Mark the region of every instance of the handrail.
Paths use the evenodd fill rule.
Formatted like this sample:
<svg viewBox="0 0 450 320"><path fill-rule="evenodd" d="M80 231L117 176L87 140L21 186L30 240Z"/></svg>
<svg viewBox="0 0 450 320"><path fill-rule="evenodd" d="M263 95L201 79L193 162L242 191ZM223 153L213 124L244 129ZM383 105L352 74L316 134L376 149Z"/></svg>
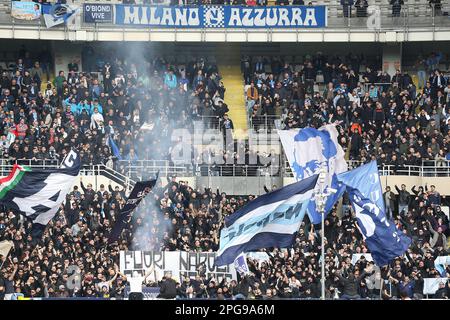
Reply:
<svg viewBox="0 0 450 320"><path fill-rule="evenodd" d="M98 164L94 165L82 165L80 172L80 176L104 175L116 182L124 186L131 187L135 185L135 181L117 171L102 164ZM7 176L10 172L15 164L23 165L31 168L40 169L55 169L60 167L60 162L57 160L40 160L26 159L14 160L0 159L0 176Z"/></svg>
<svg viewBox="0 0 450 320"><path fill-rule="evenodd" d="M189 177L198 176L263 176L267 175L274 176L294 177L287 161L282 164L255 165L241 164L208 165L210 164L169 165L168 160L136 160L134 164L129 161L118 161L120 167L126 174L102 164L92 165L83 165L80 171L80 175L95 175L102 174L110 177L118 183L122 185L133 186L135 183L134 176L141 178L147 175L149 176L160 172L160 176L169 176L173 175ZM413 165L393 165L383 164L379 165L379 171L381 176L397 175L401 175L427 177L450 177L450 160L428 160L424 159L421 166ZM0 176L4 176L8 175L14 165L14 161L12 162L4 159L0 159ZM33 163L33 159L20 160L26 162L29 167L42 169L49 168L58 168L59 164L54 163L38 164ZM347 163L350 170L364 164L364 162L350 159ZM143 165L146 163L151 163L154 165Z"/></svg>
<svg viewBox="0 0 450 320"><path fill-rule="evenodd" d="M450 160L423 160L422 164L421 166L407 165L390 165L384 164L378 165L378 169L381 176L389 176L404 175L408 176L431 177L450 177ZM351 161L347 161L350 170L364 164L362 161L349 160ZM285 168L284 175L286 177L292 177L294 176L290 167L288 163L285 163L284 170ZM431 165L425 164L426 162L430 162Z"/></svg>

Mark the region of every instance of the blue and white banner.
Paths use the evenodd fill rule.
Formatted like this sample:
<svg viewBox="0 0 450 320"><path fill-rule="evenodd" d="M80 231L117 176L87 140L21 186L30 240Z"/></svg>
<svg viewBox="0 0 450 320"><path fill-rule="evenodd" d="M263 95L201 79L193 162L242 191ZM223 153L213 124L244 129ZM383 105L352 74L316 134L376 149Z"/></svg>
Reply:
<svg viewBox="0 0 450 320"><path fill-rule="evenodd" d="M97 23L112 22L112 16L113 8L112 4L89 4L85 3L84 5L83 3L84 21L86 23Z"/></svg>
<svg viewBox="0 0 450 320"><path fill-rule="evenodd" d="M42 6L42 11L47 29L57 25L65 23L67 24L70 21L80 12L80 8L78 6L63 4L54 4L52 5L46 4Z"/></svg>
<svg viewBox="0 0 450 320"><path fill-rule="evenodd" d="M395 258L403 255L411 243L411 239L398 229L394 223L388 220L385 214L382 189L376 162L375 160L367 164L359 167L350 171L338 175L338 180L345 184L351 202L356 214L358 226L362 234L376 264L380 267L386 265Z"/></svg>
<svg viewBox="0 0 450 320"><path fill-rule="evenodd" d="M126 5L119 4L115 6L115 24L126 25L160 27L193 28L319 28L326 27L327 23L327 10L326 6L281 6L259 7L223 6L200 6L190 7L150 6Z"/></svg>
<svg viewBox="0 0 450 320"><path fill-rule="evenodd" d="M423 290L423 294L426 295L431 295L435 294L438 289L440 284L446 284L448 280L448 278L424 278Z"/></svg>
<svg viewBox="0 0 450 320"><path fill-rule="evenodd" d="M318 176L316 175L277 190L263 195L257 198L233 214L225 218L225 227L221 230L220 243L216 264L220 266L232 263L240 253L244 253L263 248L268 248L272 247L283 248L291 246L305 214L307 206L312 195Z"/></svg>
<svg viewBox="0 0 450 320"><path fill-rule="evenodd" d="M326 193L330 194L327 198L325 206L325 214L328 214L336 202L340 197L344 191L345 187L338 182L336 175L343 172L347 171L348 167L344 157L345 153L337 140L338 134L335 125L327 125L318 129L312 128L308 128L297 130L278 130L279 135L293 174L297 181L301 180L312 175L320 173L321 168L325 169L326 174L323 188ZM316 200L312 198L308 208L309 218L313 224L317 224L321 222L321 216L316 207ZM320 186L316 186L318 191Z"/></svg>
<svg viewBox="0 0 450 320"><path fill-rule="evenodd" d="M438 256L435 260L434 262L435 268L443 278L444 277L446 276L446 269L449 264L450 266L450 256Z"/></svg>

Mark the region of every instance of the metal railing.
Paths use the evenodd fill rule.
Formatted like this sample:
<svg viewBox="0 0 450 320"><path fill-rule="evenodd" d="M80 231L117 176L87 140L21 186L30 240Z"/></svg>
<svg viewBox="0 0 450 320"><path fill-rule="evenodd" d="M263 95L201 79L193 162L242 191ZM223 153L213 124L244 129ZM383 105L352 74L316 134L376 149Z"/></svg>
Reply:
<svg viewBox="0 0 450 320"><path fill-rule="evenodd" d="M243 165L232 164L228 165L201 165L197 167L196 174L198 176L210 176L233 177L251 177L274 176L280 176L282 171L282 167L278 165L261 166L253 165Z"/></svg>
<svg viewBox="0 0 450 320"><path fill-rule="evenodd" d="M281 121L279 116L273 115L260 115L254 117L250 116L249 118L250 128L258 132L261 130L271 130L280 129L281 124L280 123Z"/></svg>
<svg viewBox="0 0 450 320"><path fill-rule="evenodd" d="M110 180L123 186L129 191L135 184L135 178L127 176L115 170L104 165L100 164L101 165L85 165L81 168L80 173L81 176L93 176L95 179L95 186L98 187L97 178L100 174Z"/></svg>
<svg viewBox="0 0 450 320"><path fill-rule="evenodd" d="M33 168L43 169L50 168L58 168L60 164L60 161L56 159L44 159L40 160L28 159L13 160L5 159L0 159L0 176L7 176L12 169L15 164L26 166Z"/></svg>
<svg viewBox="0 0 450 320"><path fill-rule="evenodd" d="M207 176L237 177L241 176L246 177L256 177L267 176L278 177L282 176L287 177L294 177L292 171L287 161L284 161L282 165L273 164L263 165L229 164L221 165L194 164L184 165L171 165L167 160L138 160L134 161L117 161L115 170L102 164L96 165L83 165L79 175L86 176L95 176L102 175L119 184L130 188L134 185L136 180L148 179L159 173L159 176L171 177L172 176L184 177ZM393 165L383 164L378 166L379 171L381 176L402 175L408 176L431 177L450 177L450 160L423 160L422 166L406 165ZM36 160L17 160L18 164L40 169L51 168L59 168L59 163L50 162L54 160L42 160L42 163L35 163ZM7 176L11 170L16 161L0 159L0 176ZM365 163L359 161L351 160L347 162L349 170L357 167Z"/></svg>
<svg viewBox="0 0 450 320"><path fill-rule="evenodd" d="M435 160L423 160L423 166L405 165L388 165L386 164L378 165L378 169L381 176L388 176L403 175L407 176L430 177L450 177L450 161ZM356 168L364 163L360 161L351 160L347 161L349 170ZM285 163L284 170L285 168L284 175L286 177L294 177L291 169L288 163Z"/></svg>
<svg viewBox="0 0 450 320"><path fill-rule="evenodd" d="M102 175L115 182L119 184L128 188L134 187L135 181L131 178L126 176L117 171L102 164L96 165L83 165L80 171L80 176L94 176L95 178L100 175ZM12 169L14 164L17 164L30 167L32 169L56 169L60 167L60 163L59 160L38 160L28 159L14 160L0 159L0 176L6 176L10 173ZM94 185L97 185L96 181Z"/></svg>
<svg viewBox="0 0 450 320"><path fill-rule="evenodd" d="M116 168L120 174L126 177L131 180L145 180L155 176L158 172L160 176L168 177L173 176L194 176L192 166L188 165L180 165L172 164L167 160L122 160L116 162Z"/></svg>

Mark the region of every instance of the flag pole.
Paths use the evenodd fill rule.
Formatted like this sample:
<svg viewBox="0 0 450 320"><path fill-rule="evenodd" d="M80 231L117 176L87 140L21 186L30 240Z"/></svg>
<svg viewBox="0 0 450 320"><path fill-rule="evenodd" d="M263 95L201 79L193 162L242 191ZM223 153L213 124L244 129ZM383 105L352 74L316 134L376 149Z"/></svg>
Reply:
<svg viewBox="0 0 450 320"><path fill-rule="evenodd" d="M320 190L318 197L318 201L321 215L321 299L325 301L325 261L324 236L324 231L325 209L325 204L324 197L325 199L324 187L326 172L326 170L323 166L320 170L319 178Z"/></svg>

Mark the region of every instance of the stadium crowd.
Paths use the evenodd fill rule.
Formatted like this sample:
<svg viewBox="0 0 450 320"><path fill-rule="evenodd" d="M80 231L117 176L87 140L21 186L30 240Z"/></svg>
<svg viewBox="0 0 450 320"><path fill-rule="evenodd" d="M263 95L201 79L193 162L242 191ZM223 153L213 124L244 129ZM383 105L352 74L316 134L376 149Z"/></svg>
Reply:
<svg viewBox="0 0 450 320"><path fill-rule="evenodd" d="M31 237L31 223L8 209L0 212L0 240L11 240L14 245L9 257L1 257L0 298L10 299L22 295L29 297L81 297L124 298L125 289L130 280L118 269L120 250L152 250L217 251L219 234L224 218L254 198L253 196L230 196L210 189L194 190L185 182L167 178L167 183L163 188L161 179L139 207L118 242L108 246L107 238L124 202L125 190L102 185L95 191L90 184L74 187L58 214L50 223L37 245ZM394 299L407 297L419 299L423 297L424 278L441 277L433 264L436 257L448 255L449 220L440 208L443 198L433 186L414 188L410 192L404 186L396 187L397 195L387 189L384 195L387 205L386 211L392 214L396 225L412 238L413 242L405 256L399 257L389 265L380 269L365 257L352 261L353 254L368 253L367 248L355 224L356 220L345 198L341 209L335 208L325 220L326 266L326 294L328 298L355 299ZM271 258L266 261L248 260L251 274L231 281L212 280L199 268L197 277L190 279L173 279L167 274L145 281L146 286L162 287L160 298L268 299L289 298L320 298L320 227L311 225L306 217L292 248L287 250L272 248L265 250ZM448 298L449 288L444 282L433 297ZM447 265L446 274L450 277L450 269Z"/></svg>
<svg viewBox="0 0 450 320"><path fill-rule="evenodd" d="M417 88L412 79L412 74L398 70L393 76L381 70L381 61L376 59L371 61L353 53L343 57L318 54L306 56L302 63L287 62L278 57L246 56L242 58L242 66L246 87L247 106L251 121L256 130L267 125L272 129L275 125L274 120L281 117L281 129L302 128L312 126L317 128L324 124L335 123L339 128L339 142L349 154L350 159L365 162L375 159L381 164L389 164L397 168L407 165L422 165L436 162L436 166L447 166L450 159L450 82L437 67L443 60L442 53L432 53L427 57L418 57L416 67L419 83ZM367 66L364 72L358 72L363 65ZM324 90L319 90L319 84L323 84Z"/></svg>
<svg viewBox="0 0 450 320"><path fill-rule="evenodd" d="M69 65L69 75L59 72L52 84L44 82L47 59L32 57L24 50L19 53L16 67L13 71L2 70L0 106L2 158L11 160L32 159L36 161L47 159L58 160L72 147L79 149L84 164L103 163L109 165L118 157L133 161L140 159L165 159L170 148L170 129L191 127L192 121L206 115L226 120L227 107L223 100L225 91L216 67L201 58L185 66L172 64L160 58L138 64L130 60L116 57L101 65L102 81L93 74L80 72L76 61ZM117 244L107 247L107 237L125 200L124 190L102 186L95 191L90 184L75 188L36 246L31 236L31 223L13 212L5 209L0 212L0 240L11 240L14 244L11 255L1 258L0 299L22 294L28 297L109 297L122 298L129 281L118 269L118 252L125 249L148 250L217 251L219 234L225 217L255 197L251 196L230 196L210 189L194 190L185 183L171 179L165 187L158 185L135 213L129 228ZM436 67L439 54L417 61L430 78L419 92L406 72L392 76L375 71L379 65L369 65L360 82L357 73L362 62L359 56L327 57L319 54L308 58L300 69L283 60L243 59L243 67L247 90L247 106L253 116L281 114L285 128L300 128L338 121L340 128L339 141L345 149L349 148L351 158L364 161L375 157L380 163L421 164L422 159L446 160L449 150L449 84ZM407 191L402 185L395 194L387 189L385 194L386 210L400 228L414 239L409 252L378 272L373 263L364 259L351 263L352 254L368 252L347 202L328 215L324 232L326 241L327 296L331 298L376 298L422 297L424 278L438 276L433 259L448 254L449 220L439 207L443 199L433 186ZM224 284L201 273L196 279L157 279L147 285L167 287L175 283L175 292L163 294L164 297L228 298L318 298L320 293L319 255L321 231L306 220L291 251L267 250L271 260L264 262L249 261L252 274ZM435 293L438 298L448 297L448 284ZM316 82L327 83L327 89L322 93L314 91ZM221 126L221 122L207 122L206 126ZM81 272L73 274L74 266ZM272 71L265 72L267 63ZM317 81L320 73L324 81Z"/></svg>
<svg viewBox="0 0 450 320"><path fill-rule="evenodd" d="M107 61L98 67L87 58L89 71L100 71L101 78L95 73L81 71L76 60L68 65L69 74L59 71L52 82L45 83L42 60L50 60L44 54L34 57L24 48L19 51L17 62L13 70L1 70L0 87L0 146L2 158L11 160L32 159L37 163L43 159L58 160L64 156L64 148L70 145L79 150L83 164L106 164L112 167L114 160L170 160L169 153L175 142L171 141L173 129L180 128L191 130L194 122L204 119L207 127L226 128L231 123L226 114L228 108L223 99L225 90L216 66L200 58L185 65L176 65L161 58L147 59L142 62L143 56L132 60L128 57L108 57Z"/></svg>
<svg viewBox="0 0 450 320"><path fill-rule="evenodd" d="M176 141L171 141L173 129L180 128L191 130L196 120L203 121L205 128L219 128L224 132L233 128L233 121L227 116L228 107L224 101L225 89L215 64L200 58L185 64L170 63L162 58L149 59L139 56L131 59L125 55L107 55L99 65L89 57L95 56L90 48L83 51L85 69L102 73L81 72L76 60L68 65L69 75L59 72L52 82L45 84L51 58L45 52L34 57L23 47L19 52L14 70L1 70L0 123L0 148L3 158L13 160L32 159L36 162L46 159L55 161L64 156L64 147L70 145L80 149L83 164L105 164L113 167L116 160L171 160L170 153ZM409 73L397 71L394 76L380 70L381 61L353 54L343 57L318 54L311 56L307 55L302 63L292 63L281 57L242 57L242 67L246 85L246 103L254 129L273 129L275 119L281 119L281 128L287 129L311 126L318 127L326 123L337 123L339 130L339 141L351 160L366 162L376 158L379 164L390 164L396 169L406 165L434 164L440 166L448 166L450 135L450 83L436 67L444 62L442 53L433 53L425 57L418 57L416 67L419 83L417 89ZM193 152L193 162L215 156L221 151L225 162L237 163L236 148L223 150ZM247 142L245 164L253 156ZM256 166L267 166L267 161L258 161ZM212 168L212 175L224 168ZM264 158L278 156L272 152ZM367 70L358 73L363 64ZM116 170L126 170L116 165Z"/></svg>

